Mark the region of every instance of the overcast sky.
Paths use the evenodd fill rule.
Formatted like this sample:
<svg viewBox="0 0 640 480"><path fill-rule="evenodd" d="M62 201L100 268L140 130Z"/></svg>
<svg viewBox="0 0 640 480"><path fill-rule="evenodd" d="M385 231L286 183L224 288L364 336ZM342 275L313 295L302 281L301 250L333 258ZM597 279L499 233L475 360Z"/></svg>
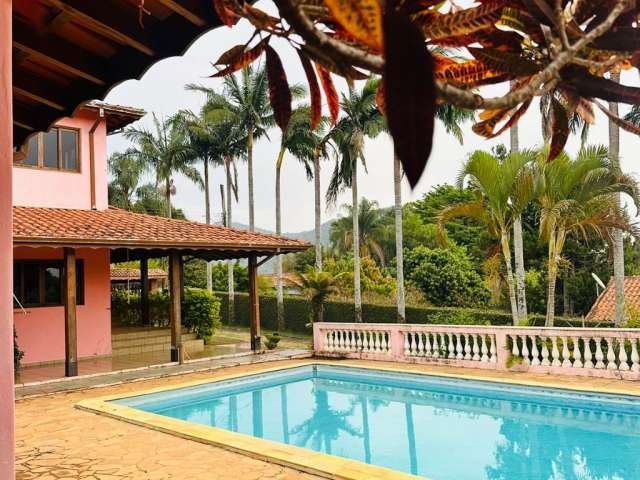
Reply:
<svg viewBox="0 0 640 480"><path fill-rule="evenodd" d="M166 59L152 66L140 80L130 80L115 87L106 98L107 102L144 108L149 114L137 124L149 127L153 111L160 117L171 115L183 107L197 111L205 100L202 95L185 91L183 86L193 82L221 89L222 80L206 78L216 70L210 65L222 53L234 45L246 42L253 29L243 21L232 29L222 27L208 33L196 41L182 57ZM497 143L509 144L508 132L493 141L485 140L472 132L470 123L464 127L464 145L460 145L455 138L445 132L441 125L437 124L434 136L434 146L427 169L415 190L411 191L407 182L403 182L403 202L418 199L435 185L447 182L453 182L462 163L469 153L477 149L489 149ZM313 186L306 178L303 167L288 154L284 161L282 181L283 232L295 232L313 229ZM275 161L280 138L279 131L275 129L270 132L270 139L259 139L254 150L256 222L257 227L274 230L275 225ZM369 172L359 176L359 189L361 196L376 200L380 206L389 206L393 203L392 144L386 134L366 141L365 152ZM178 177L174 205L183 209L189 220L204 221L204 193L186 179ZM520 148L540 146L542 139L538 106L534 103L520 123ZM640 170L638 163L640 139L626 132L621 132L621 159L623 170L637 174ZM296 54L287 44L280 42L277 47L287 72L289 83L307 84ZM239 203L234 206L234 221L248 223L246 167L239 163ZM589 143L607 143L607 118L598 112L596 123L590 130ZM219 215L221 210L218 184L223 182L222 169L215 169L212 181L213 212ZM340 196L336 207L326 209L323 204L323 221L338 215L342 204L350 202L351 195L348 190ZM108 141L109 153L126 149L127 141L120 135L112 135ZM334 161L323 163L322 188L326 189ZM634 70L622 74L622 83L638 85L638 73ZM579 138L570 138L567 150L573 154L579 146ZM485 91L494 95L500 95L506 91L507 86L497 86ZM271 2L263 0L256 5L264 9L274 11ZM347 86L343 79L333 76L340 90L347 91ZM621 106L621 114L628 111L628 106Z"/></svg>

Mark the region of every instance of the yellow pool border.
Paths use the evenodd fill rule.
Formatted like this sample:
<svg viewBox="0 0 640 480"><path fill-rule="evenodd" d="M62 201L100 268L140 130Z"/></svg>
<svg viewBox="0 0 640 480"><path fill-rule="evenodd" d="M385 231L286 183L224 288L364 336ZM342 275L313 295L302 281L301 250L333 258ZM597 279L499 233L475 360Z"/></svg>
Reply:
<svg viewBox="0 0 640 480"><path fill-rule="evenodd" d="M345 480L415 480L424 478L394 470L294 446L217 428L166 417L110 402L115 400L220 382L261 374L317 365L339 366L363 369L470 380L534 387L550 388L586 392L636 396L640 398L640 390L624 388L624 381L613 380L622 384L613 389L611 385L577 385L572 382L560 383L564 378L553 377L548 380L509 379L491 375L491 371L468 375L451 372L428 371L408 368L404 365L378 365L346 360L336 361L315 359L298 361L292 364L270 366L266 364L250 371L231 372L208 379L195 380L178 384L98 397L77 402L75 408L114 418L154 430L202 443L219 447L261 460L289 467L323 477ZM589 378L580 377L586 384Z"/></svg>

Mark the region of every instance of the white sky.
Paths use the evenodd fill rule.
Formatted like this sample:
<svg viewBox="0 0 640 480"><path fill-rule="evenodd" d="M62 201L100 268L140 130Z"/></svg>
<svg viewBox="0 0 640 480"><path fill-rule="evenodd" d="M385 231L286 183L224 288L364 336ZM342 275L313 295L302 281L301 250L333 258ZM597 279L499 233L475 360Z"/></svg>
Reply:
<svg viewBox="0 0 640 480"><path fill-rule="evenodd" d="M197 40L183 56L164 60L151 67L140 81L130 80L115 87L106 98L107 102L144 108L149 113L138 125L150 125L152 111L159 116L169 116L183 107L198 111L204 100L202 95L185 91L183 86L189 83L201 83L209 87L221 89L222 80L206 78L216 70L210 64L222 53L234 45L246 42L253 29L243 21L232 29L222 27L208 33ZM472 132L470 123L464 127L465 141L462 146L438 124L434 135L434 146L426 172L413 192L405 181L403 185L403 202L418 199L435 185L446 182L453 182L463 161L469 153L477 149L490 149L492 145L499 143L509 144L508 132L493 141L485 140ZM283 232L295 232L313 229L313 186L306 178L303 167L288 154L283 167L282 186ZM275 162L279 141L279 131L275 128L270 134L270 139L263 138L256 143L254 151L254 165L257 227L274 230L275 224ZM393 201L392 144L388 137L382 135L375 139L366 141L365 151L369 173L359 175L359 195L379 201L380 206L390 206ZM177 177L177 193L173 201L191 220L204 221L204 193L184 178ZM538 105L534 103L520 123L520 148L539 146L542 142ZM637 159L640 146L640 138L623 131L621 135L621 159L623 170L637 174L640 170ZM290 84L299 83L307 85L297 54L286 44L281 42L276 45L286 70ZM239 162L240 203L234 205L234 222L248 223L246 168ZM598 111L596 123L590 130L589 143L607 143L607 118ZM223 182L222 169L216 169L212 175L212 212L220 214L219 184ZM127 141L120 135L113 135L108 140L109 153L126 149ZM323 163L322 188L326 189L333 165L333 161ZM622 83L638 85L638 73L634 70L622 74ZM339 208L325 209L323 204L323 220L337 216ZM579 146L579 137L569 139L567 150L573 154ZM486 93L500 95L507 90L506 85L487 88ZM337 207L350 201L350 191L346 191L338 198ZM273 6L269 1L261 0L256 6L273 11ZM339 89L346 91L347 85L341 78L333 76ZM621 105L621 114L627 113L629 107Z"/></svg>

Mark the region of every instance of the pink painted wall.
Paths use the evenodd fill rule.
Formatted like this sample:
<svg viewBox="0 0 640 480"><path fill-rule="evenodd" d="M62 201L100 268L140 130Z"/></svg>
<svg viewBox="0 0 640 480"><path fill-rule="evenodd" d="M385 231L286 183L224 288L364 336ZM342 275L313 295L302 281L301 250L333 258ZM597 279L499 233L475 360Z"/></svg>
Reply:
<svg viewBox="0 0 640 480"><path fill-rule="evenodd" d="M77 249L77 259L84 259L85 291L85 304L77 306L78 336L78 354L79 358L101 355L109 355L111 351L110 278L109 250L105 249ZM25 351L24 364L59 360L63 360L65 355L64 337L64 306L27 308L26 316L21 309L13 309L13 315L20 347ZM14 249L14 259L63 259L63 249L18 247Z"/></svg>
<svg viewBox="0 0 640 480"><path fill-rule="evenodd" d="M49 207L75 209L91 209L90 176L90 153L89 132L99 114L90 110L79 110L73 118L64 118L56 124L60 126L80 129L80 172L68 172L16 166L13 167L13 205L18 206ZM95 163L96 209L101 210L108 208L108 200L107 187L108 182L107 171L106 124L104 118L94 133Z"/></svg>
<svg viewBox="0 0 640 480"><path fill-rule="evenodd" d="M11 180L12 162L12 123L12 0L0 0L0 252L4 252L0 257L0 478L9 480L15 477L14 460L15 444L14 421L14 390L12 308L12 258L10 254L12 246L12 184Z"/></svg>

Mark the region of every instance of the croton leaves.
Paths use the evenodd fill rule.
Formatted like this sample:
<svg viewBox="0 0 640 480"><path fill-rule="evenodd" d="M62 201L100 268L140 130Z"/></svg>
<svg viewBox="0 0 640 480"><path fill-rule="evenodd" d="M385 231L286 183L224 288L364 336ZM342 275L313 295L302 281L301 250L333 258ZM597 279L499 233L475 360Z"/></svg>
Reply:
<svg viewBox="0 0 640 480"><path fill-rule="evenodd" d="M243 9L245 16L256 28L264 30L273 30L278 26L279 20L278 18L274 17L259 9L251 6L249 3L244 3Z"/></svg>
<svg viewBox="0 0 640 480"><path fill-rule="evenodd" d="M415 187L423 172L431 152L434 125L435 101L435 93L433 60L425 44L424 36L418 27L406 16L389 8L384 14L384 41L385 65L383 77L384 81L384 102L389 129L394 141L395 152L402 164L410 185Z"/></svg>
<svg viewBox="0 0 640 480"><path fill-rule="evenodd" d="M633 134L640 135L640 128L633 123L625 119L619 117L611 112L607 107L596 101L595 103L602 112L615 124L621 128Z"/></svg>
<svg viewBox="0 0 640 480"><path fill-rule="evenodd" d="M320 65L316 63L316 69L327 101L332 125L336 125L340 107L338 93L332 80L330 72L325 69Z"/></svg>
<svg viewBox="0 0 640 480"><path fill-rule="evenodd" d="M549 154L547 161L551 162L561 153L565 146L570 132L568 117L565 109L559 101L554 97L552 100L552 136Z"/></svg>
<svg viewBox="0 0 640 480"><path fill-rule="evenodd" d="M531 104L532 100L533 99L529 99L521 104L511 115L508 121L497 131L491 136L488 138L494 138L500 135L517 123L521 117L525 114Z"/></svg>
<svg viewBox="0 0 640 480"><path fill-rule="evenodd" d="M225 68L212 75L211 77L223 77L239 70L254 62L264 51L267 45L268 45L269 37L264 39L251 49L242 53L234 59L231 59L231 55L230 51L225 52L221 57L225 57L229 53L228 58L233 61ZM233 47L231 50L235 49L237 47Z"/></svg>
<svg viewBox="0 0 640 480"><path fill-rule="evenodd" d="M311 62L305 54L298 50L298 54L302 64L309 86L311 105L310 111L311 119L311 125L312 131L316 129L320 121L322 113L320 89L316 75Z"/></svg>
<svg viewBox="0 0 640 480"><path fill-rule="evenodd" d="M242 43L231 48L223 53L214 63L214 65L228 65L239 59L245 51L246 47Z"/></svg>
<svg viewBox="0 0 640 480"><path fill-rule="evenodd" d="M560 74L582 97L597 98L608 101L635 105L640 103L640 88L623 85L605 78L593 76L583 69L566 69Z"/></svg>
<svg viewBox="0 0 640 480"><path fill-rule="evenodd" d="M229 27L233 27L238 20L238 16L228 4L227 0L213 0L214 8L218 16L223 24Z"/></svg>
<svg viewBox="0 0 640 480"><path fill-rule="evenodd" d="M489 48L475 48L467 47L468 51L478 60L492 69L499 72L510 73L520 76L526 76L533 75L542 69L542 66L531 60L524 58L517 54Z"/></svg>
<svg viewBox="0 0 640 480"><path fill-rule="evenodd" d="M364 44L376 50L382 50L382 10L379 0L325 0L325 3L334 19L355 38Z"/></svg>
<svg viewBox="0 0 640 480"><path fill-rule="evenodd" d="M491 138L493 134L496 125L508 116L512 109L508 108L504 109L485 111L480 114L481 121L476 123L472 127L472 131L477 134L486 138Z"/></svg>
<svg viewBox="0 0 640 480"><path fill-rule="evenodd" d="M384 94L385 96L384 87L384 80L381 79L378 84L377 90L376 93L376 104L379 111L384 115L386 115L385 106L385 99Z"/></svg>
<svg viewBox="0 0 640 480"><path fill-rule="evenodd" d="M423 21L419 18L415 19L422 25L425 35L432 40L449 37L469 34L486 29L492 29L496 21L500 18L502 9L508 2L507 0L490 0L483 2L479 7L465 9L451 13L441 14L437 14L432 18L424 17Z"/></svg>
<svg viewBox="0 0 640 480"><path fill-rule="evenodd" d="M497 81L503 81L505 77L508 78L508 74L491 69L489 66L478 60L471 60L461 63L452 62L450 63L439 63L434 73L436 79L463 86L475 86L485 83L489 83L493 78Z"/></svg>
<svg viewBox="0 0 640 480"><path fill-rule="evenodd" d="M282 63L277 53L271 46L266 46L266 71L268 80L269 94L270 102L273 110L276 123L283 132L287 130L292 112L292 95Z"/></svg>

